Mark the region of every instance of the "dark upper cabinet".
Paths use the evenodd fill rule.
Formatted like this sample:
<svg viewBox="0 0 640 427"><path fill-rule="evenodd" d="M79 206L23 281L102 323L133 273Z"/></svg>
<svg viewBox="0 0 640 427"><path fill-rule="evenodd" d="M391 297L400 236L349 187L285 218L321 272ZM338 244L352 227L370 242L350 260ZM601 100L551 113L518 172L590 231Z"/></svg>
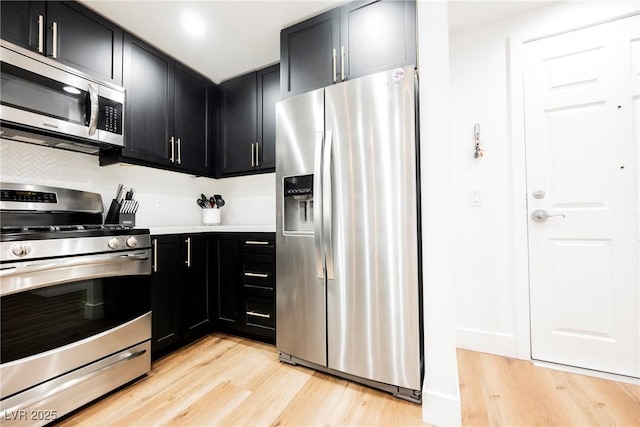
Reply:
<svg viewBox="0 0 640 427"><path fill-rule="evenodd" d="M272 172L275 167L275 104L280 100L280 77L279 64L270 67L222 82L220 86L219 112L218 165L218 176L222 177L267 172Z"/></svg>
<svg viewBox="0 0 640 427"><path fill-rule="evenodd" d="M125 114L125 147L122 151L122 157L129 159L135 159L166 167L171 166L171 141L174 111L174 61L163 53L129 35L125 35L124 60L124 85L127 96Z"/></svg>
<svg viewBox="0 0 640 427"><path fill-rule="evenodd" d="M212 110L215 106L213 83L199 74L189 69L153 47L127 34L124 45L124 86L127 92L127 103L125 111L125 147L121 152L115 151L101 152L101 165L122 161L200 175L214 176L213 157L214 114Z"/></svg>
<svg viewBox="0 0 640 427"><path fill-rule="evenodd" d="M175 164L176 168L187 172L198 173L209 175L213 173L212 163L213 131L212 119L214 115L212 109L215 105L213 101L214 92L212 83L203 77L178 63L175 63L175 93L174 122Z"/></svg>
<svg viewBox="0 0 640 427"><path fill-rule="evenodd" d="M75 2L2 1L0 5L2 38L17 45L40 53L95 77L118 85L122 85L122 66L123 32L121 28L86 8Z"/></svg>
<svg viewBox="0 0 640 427"><path fill-rule="evenodd" d="M263 171L275 171L276 117L276 103L280 101L280 66L276 65L257 72L258 90L259 97L258 102L258 127L259 133L256 157L256 167Z"/></svg>
<svg viewBox="0 0 640 427"><path fill-rule="evenodd" d="M255 144L257 140L257 84L255 72L220 83L221 85L221 105L219 110L220 118L220 134L218 150L218 176L231 176L251 169L255 161Z"/></svg>
<svg viewBox="0 0 640 427"><path fill-rule="evenodd" d="M340 9L334 9L282 30L280 43L281 53L280 59L281 63L281 98L283 99L335 83L339 79L337 62L337 58L340 41Z"/></svg>
<svg viewBox="0 0 640 427"><path fill-rule="evenodd" d="M283 99L303 93L345 80L416 63L416 13L414 0L371 0L352 2L285 29L281 30L281 93Z"/></svg>

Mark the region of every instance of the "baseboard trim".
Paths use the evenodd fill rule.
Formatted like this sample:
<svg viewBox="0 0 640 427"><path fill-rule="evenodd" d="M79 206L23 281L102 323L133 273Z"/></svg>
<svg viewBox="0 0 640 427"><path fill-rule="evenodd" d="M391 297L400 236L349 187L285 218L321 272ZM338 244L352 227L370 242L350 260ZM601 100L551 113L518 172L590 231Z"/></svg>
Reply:
<svg viewBox="0 0 640 427"><path fill-rule="evenodd" d="M427 390L423 390L422 397L422 417L424 422L432 425L441 426L461 426L461 404L459 396L451 396Z"/></svg>
<svg viewBox="0 0 640 427"><path fill-rule="evenodd" d="M456 328L456 347L464 349L515 358L518 358L517 351L517 341L515 336L506 334L463 328Z"/></svg>
<svg viewBox="0 0 640 427"><path fill-rule="evenodd" d="M585 375L608 380L636 385L640 385L640 378L631 377L622 375L599 371L576 367L572 366L537 360L530 360L535 366L578 374Z"/></svg>

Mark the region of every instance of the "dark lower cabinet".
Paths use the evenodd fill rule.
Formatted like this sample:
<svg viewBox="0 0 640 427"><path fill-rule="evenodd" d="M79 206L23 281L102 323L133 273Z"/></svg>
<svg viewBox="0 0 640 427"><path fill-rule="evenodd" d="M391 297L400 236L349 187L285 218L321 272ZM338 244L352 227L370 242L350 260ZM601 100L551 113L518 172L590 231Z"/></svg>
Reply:
<svg viewBox="0 0 640 427"><path fill-rule="evenodd" d="M177 342L181 340L181 314L179 279L180 264L178 263L181 241L180 236L169 235L165 236L152 236L153 254L151 294L152 324L152 351L154 352Z"/></svg>
<svg viewBox="0 0 640 427"><path fill-rule="evenodd" d="M275 233L225 233L217 236L218 257L218 328L229 332L273 343L275 342Z"/></svg>
<svg viewBox="0 0 640 427"><path fill-rule="evenodd" d="M122 86L123 29L76 2L58 1L0 1L1 29L2 39L36 52L101 79Z"/></svg>
<svg viewBox="0 0 640 427"><path fill-rule="evenodd" d="M215 247L209 244L211 235L203 234L193 234L189 235L174 235L152 236L153 254L151 297L152 319L152 351L156 352L167 347L209 332L213 323L212 308L215 300L210 287L210 278L216 267Z"/></svg>

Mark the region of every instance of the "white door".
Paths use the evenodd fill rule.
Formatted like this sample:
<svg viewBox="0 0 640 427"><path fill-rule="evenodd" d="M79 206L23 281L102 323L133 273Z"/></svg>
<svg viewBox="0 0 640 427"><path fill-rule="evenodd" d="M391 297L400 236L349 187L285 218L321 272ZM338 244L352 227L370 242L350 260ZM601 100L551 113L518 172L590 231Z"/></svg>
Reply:
<svg viewBox="0 0 640 427"><path fill-rule="evenodd" d="M640 17L636 16L524 44L524 74L530 274L531 343L533 359L640 378L640 231L639 148L640 120ZM536 211L540 214L536 221L533 217Z"/></svg>

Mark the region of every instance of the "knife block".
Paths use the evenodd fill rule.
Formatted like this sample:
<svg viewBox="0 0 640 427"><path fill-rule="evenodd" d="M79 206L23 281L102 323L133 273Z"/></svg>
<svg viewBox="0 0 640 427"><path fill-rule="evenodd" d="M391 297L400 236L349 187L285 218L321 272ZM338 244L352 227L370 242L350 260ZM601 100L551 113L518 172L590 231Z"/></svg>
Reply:
<svg viewBox="0 0 640 427"><path fill-rule="evenodd" d="M105 225L120 225L126 228L131 228L135 227L135 213L121 213L121 204L114 199L112 201L104 222Z"/></svg>

